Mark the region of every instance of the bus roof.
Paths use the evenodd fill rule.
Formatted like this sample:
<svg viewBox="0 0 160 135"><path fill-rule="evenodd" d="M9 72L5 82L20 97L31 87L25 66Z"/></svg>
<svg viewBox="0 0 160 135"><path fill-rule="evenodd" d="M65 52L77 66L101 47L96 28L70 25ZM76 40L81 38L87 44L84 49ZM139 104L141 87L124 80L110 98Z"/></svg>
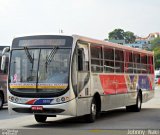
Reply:
<svg viewBox="0 0 160 135"><path fill-rule="evenodd" d="M101 44L111 47L119 48L120 49L124 49L129 51L133 51L137 52L142 53L153 55L154 53L150 51L139 49L131 47L125 46L126 45L121 45L116 43L108 42L100 40L90 38L78 35L71 35L78 40L82 40L87 42Z"/></svg>
<svg viewBox="0 0 160 135"><path fill-rule="evenodd" d="M40 37L47 36L60 36L73 37L76 41L78 40L82 40L87 42L94 43L101 45L102 44L107 46L112 47L118 48L124 50L122 49L126 50L131 51L142 53L143 53L151 55L155 54L154 53L150 51L140 49L127 46L118 44L116 43L108 42L101 40L91 38L87 37L74 34L71 36L62 34L59 34L55 35L38 35L26 36L14 38L17 39L31 37L37 37L42 36Z"/></svg>

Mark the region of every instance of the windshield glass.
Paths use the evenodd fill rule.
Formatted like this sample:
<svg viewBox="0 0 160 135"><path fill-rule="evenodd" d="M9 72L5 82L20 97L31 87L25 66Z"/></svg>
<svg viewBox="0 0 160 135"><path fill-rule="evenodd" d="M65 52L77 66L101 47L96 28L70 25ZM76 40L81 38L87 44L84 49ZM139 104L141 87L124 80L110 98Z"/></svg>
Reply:
<svg viewBox="0 0 160 135"><path fill-rule="evenodd" d="M10 78L9 82L14 83L28 82L29 83L36 83L36 79L38 66L39 53L41 51L38 49L31 49L29 50L28 48L28 55L26 51L27 50L16 50L12 51L12 54L10 66ZM29 56L32 57L32 62L31 59L29 57Z"/></svg>
<svg viewBox="0 0 160 135"><path fill-rule="evenodd" d="M9 78L10 88L13 91L24 93L53 93L58 92L64 90L68 87L69 71L69 67L70 55L71 49L66 49L58 48L54 47L56 48L44 49L32 49L24 48L24 50L13 50L11 55L10 74Z"/></svg>
<svg viewBox="0 0 160 135"><path fill-rule="evenodd" d="M38 77L39 83L68 83L68 79L69 63L69 56L70 50L68 49L57 49L53 51L53 50L48 49L44 49L42 50L41 51L40 62L39 71L39 75Z"/></svg>

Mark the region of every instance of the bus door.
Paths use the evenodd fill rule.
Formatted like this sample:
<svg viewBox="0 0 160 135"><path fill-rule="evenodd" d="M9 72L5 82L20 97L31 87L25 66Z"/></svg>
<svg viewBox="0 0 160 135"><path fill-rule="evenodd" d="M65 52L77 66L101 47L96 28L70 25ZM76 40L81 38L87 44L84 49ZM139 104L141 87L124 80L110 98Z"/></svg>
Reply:
<svg viewBox="0 0 160 135"><path fill-rule="evenodd" d="M78 68L77 77L77 93L78 99L76 100L78 100L77 104L78 110L77 109L78 115L80 115L84 113L84 112L87 113L86 111L88 110L89 112L90 105L89 98L86 97L89 97L91 95L90 88L90 79L89 66L90 68L89 63L89 51L88 47L89 48L87 43L81 42L79 41L77 44L77 70Z"/></svg>

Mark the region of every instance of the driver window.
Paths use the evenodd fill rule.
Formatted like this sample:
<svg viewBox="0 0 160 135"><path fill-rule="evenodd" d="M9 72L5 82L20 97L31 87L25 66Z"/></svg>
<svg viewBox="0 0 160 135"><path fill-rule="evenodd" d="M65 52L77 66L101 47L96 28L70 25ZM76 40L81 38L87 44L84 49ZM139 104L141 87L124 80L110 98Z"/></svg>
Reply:
<svg viewBox="0 0 160 135"><path fill-rule="evenodd" d="M88 52L88 45L83 44L79 43L78 44L78 71L86 71L84 72L88 71L87 72L89 71L89 67Z"/></svg>

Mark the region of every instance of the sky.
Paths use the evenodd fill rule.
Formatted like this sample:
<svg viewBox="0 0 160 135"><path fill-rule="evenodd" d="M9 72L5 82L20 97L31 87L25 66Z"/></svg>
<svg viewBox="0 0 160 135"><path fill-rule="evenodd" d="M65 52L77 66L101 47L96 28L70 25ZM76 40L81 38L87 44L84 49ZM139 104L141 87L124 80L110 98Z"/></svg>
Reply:
<svg viewBox="0 0 160 135"><path fill-rule="evenodd" d="M103 40L108 37L108 33L115 29L120 28L126 31L130 31L139 36L144 37L148 36L149 33L160 32L160 0L0 0L0 45L11 45L13 38L21 36L42 34L43 35L50 34L59 34L60 29L63 29L63 34L68 35L76 34L93 38Z"/></svg>

